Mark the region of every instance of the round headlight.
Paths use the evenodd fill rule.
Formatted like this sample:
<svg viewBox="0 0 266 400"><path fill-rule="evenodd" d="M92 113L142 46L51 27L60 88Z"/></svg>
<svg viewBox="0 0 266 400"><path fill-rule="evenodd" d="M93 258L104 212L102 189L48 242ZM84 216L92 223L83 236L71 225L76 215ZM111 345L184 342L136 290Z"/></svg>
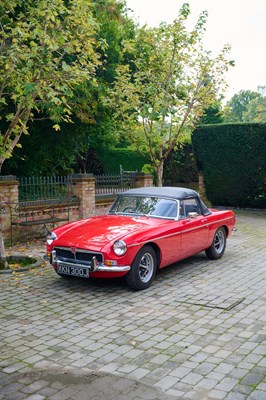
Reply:
<svg viewBox="0 0 266 400"><path fill-rule="evenodd" d="M115 242L113 246L114 253L119 256L121 256L125 254L127 250L127 246L126 245L122 240L119 240Z"/></svg>
<svg viewBox="0 0 266 400"><path fill-rule="evenodd" d="M49 246L50 246L55 239L57 239L57 235L53 232L48 232L47 236L46 237L46 241Z"/></svg>

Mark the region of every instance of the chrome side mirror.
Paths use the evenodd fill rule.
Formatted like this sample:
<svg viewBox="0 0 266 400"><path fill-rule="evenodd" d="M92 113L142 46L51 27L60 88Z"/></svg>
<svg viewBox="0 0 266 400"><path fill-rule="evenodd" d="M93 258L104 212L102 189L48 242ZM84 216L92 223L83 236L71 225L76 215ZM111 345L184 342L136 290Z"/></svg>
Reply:
<svg viewBox="0 0 266 400"><path fill-rule="evenodd" d="M188 217L192 219L195 219L200 215L196 212L189 212L188 215Z"/></svg>

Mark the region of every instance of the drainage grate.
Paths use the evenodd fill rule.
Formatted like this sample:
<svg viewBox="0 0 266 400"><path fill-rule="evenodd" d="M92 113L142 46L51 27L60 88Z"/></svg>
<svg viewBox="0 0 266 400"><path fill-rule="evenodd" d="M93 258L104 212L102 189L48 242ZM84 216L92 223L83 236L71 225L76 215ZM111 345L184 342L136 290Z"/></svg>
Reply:
<svg viewBox="0 0 266 400"><path fill-rule="evenodd" d="M200 306L208 308L219 309L228 311L240 304L244 301L245 297L239 298L232 296L217 295L207 294L199 294L197 295L187 294L185 295L181 295L176 298L176 301L183 303Z"/></svg>

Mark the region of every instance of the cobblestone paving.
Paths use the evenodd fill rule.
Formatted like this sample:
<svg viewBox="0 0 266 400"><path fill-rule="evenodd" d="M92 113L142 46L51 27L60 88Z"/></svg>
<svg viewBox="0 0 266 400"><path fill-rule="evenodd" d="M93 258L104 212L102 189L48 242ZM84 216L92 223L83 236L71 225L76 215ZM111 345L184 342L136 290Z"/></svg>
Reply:
<svg viewBox="0 0 266 400"><path fill-rule="evenodd" d="M152 287L144 292L132 292L122 280L94 280L64 279L57 276L50 266L14 275L0 275L0 399L55 400L83 400L87 399L122 400L174 399L191 400L266 400L266 284L266 212L237 212L238 230L229 239L224 257L217 261L209 261L203 253L160 271ZM27 250L33 254L41 251L36 246Z"/></svg>

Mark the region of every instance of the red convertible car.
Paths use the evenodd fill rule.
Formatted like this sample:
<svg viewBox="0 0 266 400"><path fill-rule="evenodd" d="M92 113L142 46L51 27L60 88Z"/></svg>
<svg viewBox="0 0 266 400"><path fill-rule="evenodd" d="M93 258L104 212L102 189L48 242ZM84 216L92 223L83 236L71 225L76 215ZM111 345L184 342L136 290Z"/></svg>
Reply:
<svg viewBox="0 0 266 400"><path fill-rule="evenodd" d="M86 219L64 225L53 230L47 237L47 250L50 261L57 273L62 276L75 276L85 278L104 278L125 276L130 287L136 290L142 290L147 288L151 285L157 270L202 251L211 259L219 259L224 254L227 238L235 227L235 214L231 211L219 211L207 208L196 192L190 189L174 187L145 187L137 189L131 189L119 194L107 214Z"/></svg>

